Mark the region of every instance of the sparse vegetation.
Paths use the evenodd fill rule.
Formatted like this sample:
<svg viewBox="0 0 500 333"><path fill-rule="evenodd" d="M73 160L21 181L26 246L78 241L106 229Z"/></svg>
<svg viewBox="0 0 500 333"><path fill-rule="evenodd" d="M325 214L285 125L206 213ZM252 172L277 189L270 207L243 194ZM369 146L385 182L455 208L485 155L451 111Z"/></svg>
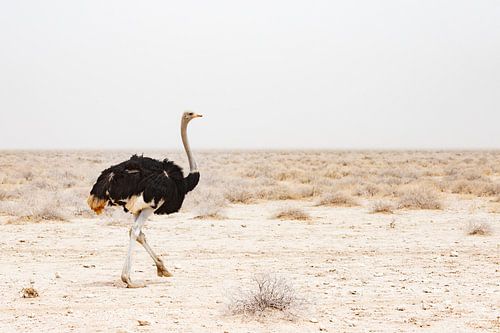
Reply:
<svg viewBox="0 0 500 333"><path fill-rule="evenodd" d="M252 202L253 198L253 196L251 192L247 190L243 189L231 189L225 193L225 197L229 202L234 203L238 203L247 204Z"/></svg>
<svg viewBox="0 0 500 333"><path fill-rule="evenodd" d="M392 214L394 210L394 206L391 202L383 201L378 201L374 202L370 210L370 213L377 213Z"/></svg>
<svg viewBox="0 0 500 333"><path fill-rule="evenodd" d="M333 192L335 193L330 193L325 195L321 197L316 205L319 206L342 206L347 207L356 206L358 205L357 201L353 199L353 198L346 194L341 192Z"/></svg>
<svg viewBox="0 0 500 333"><path fill-rule="evenodd" d="M252 289L237 292L237 294L232 296L228 307L229 313L233 314L254 315L259 315L269 310L273 311L288 311L299 305L301 301L297 296L293 288L285 279L272 275L267 274L253 278L253 285Z"/></svg>
<svg viewBox="0 0 500 333"><path fill-rule="evenodd" d="M470 235L479 235L483 236L492 234L492 229L489 223L482 221L470 221L467 226L467 234Z"/></svg>
<svg viewBox="0 0 500 333"><path fill-rule="evenodd" d="M399 208L416 209L442 209L442 204L434 190L422 187L412 187L401 192L398 206Z"/></svg>
<svg viewBox="0 0 500 333"><path fill-rule="evenodd" d="M372 212L388 213L395 209L442 209L441 199L451 195L467 198L485 198L495 204L500 194L500 152L414 152L323 152L319 151L273 152L202 152L198 154L203 162L201 182L199 188L188 196L183 209L201 218L219 218L224 215L222 211L229 204L251 204L275 200L310 200L320 206L345 207L356 206L365 199L377 202L394 202L394 207L373 207ZM121 152L48 152L5 152L0 158L0 213L21 218L25 222L52 219L62 220L74 217L90 217L94 216L87 206L85 200L97 174L105 167L129 157L133 153ZM162 158L166 156L181 164L186 162L183 153L144 152L153 157ZM495 212L499 209L494 204L491 211ZM54 198L60 199L54 205Z"/></svg>
<svg viewBox="0 0 500 333"><path fill-rule="evenodd" d="M492 256L497 250L497 223L500 211L500 194L493 194L500 181L500 152L241 152L194 152L200 163L201 179L198 188L187 195L181 214L169 216L153 216L143 229L153 249L176 276L175 280L155 281L164 285L190 285L188 294L180 288L171 288L171 297L182 301L168 317L180 321L173 326L186 330L227 331L261 330L276 331L302 331L411 330L412 310L437 316L417 319L419 325L480 325L482 330L495 330L496 313L480 309L494 309L495 301L485 296L491 290L491 272L495 272L496 262ZM163 311L155 296L144 302L154 314L138 315L121 306L131 292L142 297L152 293L150 288L126 292L119 288L119 271L109 274L110 265L120 268L126 249L132 216L119 207L108 209L97 218L86 204L86 197L99 172L106 167L129 157L131 152L32 152L0 153L0 223L6 236L1 244L9 277L3 287L5 307L13 310L3 326L22 328L31 322L47 329L67 326L52 315L41 317L47 306L63 309L74 329L103 330L133 329L139 320L151 321L151 330L163 328L153 318L161 318ZM285 282L293 282L298 287L291 297L268 291L266 284L251 281L251 274L264 268L287 273ZM230 313L253 316L226 320L220 317L221 297L231 278L244 279L229 308ZM460 301L460 310L471 315L459 318L431 303L446 288L463 298L451 297L448 310ZM151 278L156 268L143 248L135 243L137 258L145 261L135 268ZM312 307L295 322L275 319L303 309L298 295L312 301ZM187 168L186 155L166 152L143 152L157 158L166 156ZM30 278L48 286L48 290L26 291L26 297L40 294L37 298L21 298ZM359 203L362 207L344 208L349 200L333 198L323 206L314 206L332 194L340 194ZM435 208L430 202L446 203L446 212L397 210L404 207ZM117 324L100 315L104 303L110 303L109 314L125 319ZM422 292L423 301L414 306L407 296L409 289ZM382 304L369 295L381 290L390 291ZM77 311L71 303L85 301L94 311ZM284 220L269 220L288 208L298 208L299 213L279 214ZM348 316L332 313L332 307L341 309L347 303ZM73 223L44 224L50 220L75 219ZM222 276L227 277L213 289L205 287ZM427 266L425 278L407 278L418 274ZM419 190L432 193L423 202ZM192 303L200 293L204 295L194 308ZM224 221L193 220L225 217ZM374 319L373 306L380 308L378 317ZM393 211L395 215L368 214ZM95 292L104 288L110 293Z"/></svg>
<svg viewBox="0 0 500 333"><path fill-rule="evenodd" d="M15 196L8 192L4 190L0 190L0 201L3 201L11 199L15 197Z"/></svg>
<svg viewBox="0 0 500 333"><path fill-rule="evenodd" d="M284 220L309 220L312 218L309 214L302 210L298 208L286 208L282 209L274 215L274 218Z"/></svg>
<svg viewBox="0 0 500 333"><path fill-rule="evenodd" d="M200 219L224 219L222 212L223 208L227 205L226 200L221 193L216 192L204 191L200 191L195 201L198 203L194 206L195 218Z"/></svg>

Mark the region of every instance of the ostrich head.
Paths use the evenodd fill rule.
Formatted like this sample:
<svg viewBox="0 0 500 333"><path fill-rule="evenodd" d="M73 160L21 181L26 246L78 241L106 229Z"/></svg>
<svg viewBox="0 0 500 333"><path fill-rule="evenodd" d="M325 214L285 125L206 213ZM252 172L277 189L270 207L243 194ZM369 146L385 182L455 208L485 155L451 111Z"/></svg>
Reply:
<svg viewBox="0 0 500 333"><path fill-rule="evenodd" d="M193 119L200 117L203 115L195 113L191 111L187 111L183 113L182 118L183 121L188 122Z"/></svg>

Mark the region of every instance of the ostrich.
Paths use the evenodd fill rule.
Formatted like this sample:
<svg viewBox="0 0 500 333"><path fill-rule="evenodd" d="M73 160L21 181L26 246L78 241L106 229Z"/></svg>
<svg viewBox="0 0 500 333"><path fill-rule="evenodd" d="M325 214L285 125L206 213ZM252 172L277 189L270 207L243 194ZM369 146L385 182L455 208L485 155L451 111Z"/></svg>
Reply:
<svg viewBox="0 0 500 333"><path fill-rule="evenodd" d="M162 161L146 157L134 155L128 160L110 167L103 171L92 188L87 202L92 210L99 214L103 211L106 205L115 206L122 206L125 211L134 215L134 222L129 231L130 238L127 257L123 267L121 278L128 288L144 287L143 283L132 283L130 277L132 252L136 241L142 245L155 262L158 276L171 277L171 273L166 269L162 261L153 251L146 241L145 235L141 230L150 214L171 214L179 211L186 194L194 189L198 183L200 177L195 160L192 155L187 137L187 125L191 120L203 116L192 112L184 112L181 119L181 137L188 158L190 169L189 175L185 178L181 168L166 158Z"/></svg>

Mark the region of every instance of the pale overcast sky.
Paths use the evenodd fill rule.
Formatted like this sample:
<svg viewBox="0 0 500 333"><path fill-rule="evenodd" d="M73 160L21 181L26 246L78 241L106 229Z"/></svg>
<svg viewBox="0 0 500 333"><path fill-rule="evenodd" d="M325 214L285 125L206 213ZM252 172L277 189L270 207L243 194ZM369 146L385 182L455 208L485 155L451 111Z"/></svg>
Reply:
<svg viewBox="0 0 500 333"><path fill-rule="evenodd" d="M500 1L472 0L284 1L9 1L0 1L0 148L149 148L182 149L178 126L181 112L187 108L206 116L191 123L189 135L193 149L229 148L500 148Z"/></svg>

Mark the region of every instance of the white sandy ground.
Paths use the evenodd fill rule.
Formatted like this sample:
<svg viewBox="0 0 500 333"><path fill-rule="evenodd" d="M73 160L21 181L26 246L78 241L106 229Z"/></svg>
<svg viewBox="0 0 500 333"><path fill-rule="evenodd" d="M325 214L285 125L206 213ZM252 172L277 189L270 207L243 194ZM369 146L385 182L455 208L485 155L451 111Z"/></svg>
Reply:
<svg viewBox="0 0 500 333"><path fill-rule="evenodd" d="M314 207L311 202L272 202L255 205L235 205L225 210L226 220L199 220L186 213L165 217L154 216L144 230L152 247L161 255L174 276L170 278L156 277L156 269L144 249L138 245L134 254L132 279L146 281L147 288L126 290L119 279L128 243L128 220L121 225L107 223L104 218L17 225L0 224L0 332L7 332L157 332L410 332L500 332L500 214L488 213L481 201L465 200L449 203L443 211L400 211L393 215L369 214L366 207L342 208ZM251 277L259 273L275 273L289 280L306 304L294 311L295 317L272 314L256 319L226 314L227 298L239 286L251 286ZM272 220L273 212L287 204L294 207L302 207L315 218L310 222ZM487 220L495 229L491 236L467 236L464 225L471 219ZM20 297L20 290L31 282L39 292L39 298L25 299ZM148 320L150 325L140 327L137 320ZM393 220L396 228L388 227Z"/></svg>

